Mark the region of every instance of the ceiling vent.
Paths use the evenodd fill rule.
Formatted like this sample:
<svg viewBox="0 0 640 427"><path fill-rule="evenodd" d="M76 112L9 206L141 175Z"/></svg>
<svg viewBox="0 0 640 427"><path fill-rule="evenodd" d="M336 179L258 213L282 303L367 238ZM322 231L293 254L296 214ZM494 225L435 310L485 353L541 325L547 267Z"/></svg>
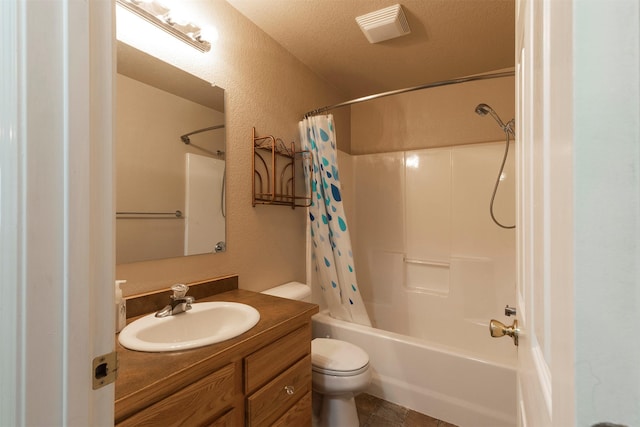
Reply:
<svg viewBox="0 0 640 427"><path fill-rule="evenodd" d="M357 17L356 20L361 29L370 43L376 43L405 35L411 32L401 5L397 4L392 6Z"/></svg>

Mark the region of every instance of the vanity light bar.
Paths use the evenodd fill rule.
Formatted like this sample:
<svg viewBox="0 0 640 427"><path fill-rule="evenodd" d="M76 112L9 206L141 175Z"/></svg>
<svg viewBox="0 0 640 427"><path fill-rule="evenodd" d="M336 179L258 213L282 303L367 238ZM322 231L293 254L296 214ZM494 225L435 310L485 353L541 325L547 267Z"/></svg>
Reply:
<svg viewBox="0 0 640 427"><path fill-rule="evenodd" d="M186 43L202 52L208 52L211 48L211 44L207 41L202 39L200 35L200 28L193 23L189 23L185 25L180 25L172 21L169 15L169 10L160 5L155 2L146 2L138 0L116 0L118 4L143 19ZM162 9L167 12L158 15L151 13L155 10Z"/></svg>

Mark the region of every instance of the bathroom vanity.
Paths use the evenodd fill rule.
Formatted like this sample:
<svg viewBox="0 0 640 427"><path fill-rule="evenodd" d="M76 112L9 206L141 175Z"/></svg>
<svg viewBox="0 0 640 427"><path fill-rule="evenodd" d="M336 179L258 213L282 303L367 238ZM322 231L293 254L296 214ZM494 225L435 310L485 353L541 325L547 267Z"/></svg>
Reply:
<svg viewBox="0 0 640 427"><path fill-rule="evenodd" d="M132 351L117 344L119 365L115 391L115 422L117 426L172 425L246 426L311 426L311 316L319 311L317 305L274 297L244 290L235 289L205 298L197 301L230 301L251 305L260 312L261 319L252 329L233 339L199 348L176 352L151 353Z"/></svg>

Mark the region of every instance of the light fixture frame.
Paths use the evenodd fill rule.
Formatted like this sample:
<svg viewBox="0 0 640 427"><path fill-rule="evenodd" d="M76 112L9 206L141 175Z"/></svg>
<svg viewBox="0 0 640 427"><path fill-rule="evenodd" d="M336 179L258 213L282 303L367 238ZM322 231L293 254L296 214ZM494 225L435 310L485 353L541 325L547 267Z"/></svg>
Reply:
<svg viewBox="0 0 640 427"><path fill-rule="evenodd" d="M211 43L198 37L194 38L174 27L170 23L163 20L146 11L146 10L137 5L133 1L125 0L116 0L117 4L123 7L148 22L170 34L193 47L204 53L210 51L211 47Z"/></svg>

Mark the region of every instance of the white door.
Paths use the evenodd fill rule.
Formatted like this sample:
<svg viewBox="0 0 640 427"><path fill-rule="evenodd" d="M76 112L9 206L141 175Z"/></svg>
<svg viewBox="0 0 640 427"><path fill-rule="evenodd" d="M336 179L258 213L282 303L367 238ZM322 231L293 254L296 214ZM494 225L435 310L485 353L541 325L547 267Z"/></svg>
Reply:
<svg viewBox="0 0 640 427"><path fill-rule="evenodd" d="M114 351L114 270L113 239L111 94L113 69L112 26L113 2L104 0L78 1L74 0L34 1L0 0L0 187L0 285L2 289L0 367L0 425L81 426L113 425L113 384L93 391L93 357Z"/></svg>
<svg viewBox="0 0 640 427"><path fill-rule="evenodd" d="M574 385L573 228L572 93L571 44L572 2L518 0L516 13L517 155L518 162L517 215L517 315L520 330L518 354L518 426L574 426Z"/></svg>

